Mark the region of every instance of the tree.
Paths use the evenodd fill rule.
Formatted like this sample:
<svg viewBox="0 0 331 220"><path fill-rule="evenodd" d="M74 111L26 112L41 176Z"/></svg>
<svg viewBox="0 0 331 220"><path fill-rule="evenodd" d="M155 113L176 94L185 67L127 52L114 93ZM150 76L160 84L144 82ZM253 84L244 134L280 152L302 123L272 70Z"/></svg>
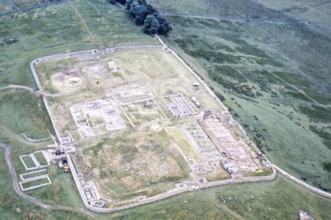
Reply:
<svg viewBox="0 0 331 220"><path fill-rule="evenodd" d="M160 26L158 30L158 34L165 35L167 35L171 30L172 32L172 28L170 24L164 17L160 16L158 16L158 21Z"/></svg>
<svg viewBox="0 0 331 220"><path fill-rule="evenodd" d="M143 31L146 33L154 35L156 34L160 26L159 22L156 16L154 15L148 15L145 20L144 22Z"/></svg>
<svg viewBox="0 0 331 220"><path fill-rule="evenodd" d="M146 18L148 14L148 11L146 6L144 5L138 5L136 6L135 7L135 16L134 20L136 24L140 26L141 25L143 25Z"/></svg>
<svg viewBox="0 0 331 220"><path fill-rule="evenodd" d="M153 34L153 35L157 33L161 35L167 35L172 29L172 28L169 22L163 17L159 15L159 13L153 6L146 3L146 0L106 0L111 3L115 1L125 5L125 8L130 17L133 19L136 24L137 25L142 26L144 32L149 34Z"/></svg>
<svg viewBox="0 0 331 220"><path fill-rule="evenodd" d="M125 8L128 12L130 10L131 4L133 1L134 0L126 0L125 4Z"/></svg>
<svg viewBox="0 0 331 220"><path fill-rule="evenodd" d="M114 0L117 2L123 5L125 5L126 4L126 0Z"/></svg>

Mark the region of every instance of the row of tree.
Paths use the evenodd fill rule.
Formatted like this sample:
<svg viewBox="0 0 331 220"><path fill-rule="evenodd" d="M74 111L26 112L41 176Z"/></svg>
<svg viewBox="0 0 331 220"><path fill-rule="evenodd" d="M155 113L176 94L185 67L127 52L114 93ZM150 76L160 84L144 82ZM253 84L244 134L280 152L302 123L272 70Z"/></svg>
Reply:
<svg viewBox="0 0 331 220"><path fill-rule="evenodd" d="M111 3L115 3L117 2L121 4L125 5L125 8L129 15L134 21L138 26L142 26L143 31L146 33L154 35L157 34L163 35L167 35L172 29L172 28L169 22L162 16L159 13L154 7L149 4L146 3L146 0L107 0Z"/></svg>

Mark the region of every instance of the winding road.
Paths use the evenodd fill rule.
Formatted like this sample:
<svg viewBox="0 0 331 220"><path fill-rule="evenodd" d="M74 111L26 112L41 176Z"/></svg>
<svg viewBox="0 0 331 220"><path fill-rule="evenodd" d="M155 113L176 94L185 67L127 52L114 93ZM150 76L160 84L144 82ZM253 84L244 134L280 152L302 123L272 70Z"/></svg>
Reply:
<svg viewBox="0 0 331 220"><path fill-rule="evenodd" d="M14 190L18 195L24 199L29 201L39 206L48 210L64 210L78 212L83 214L88 215L93 217L95 215L89 211L83 208L73 207L64 206L58 205L52 205L44 203L41 201L22 192L19 186L18 181L17 175L11 159L10 148L8 145L0 143L0 147L4 152L4 156L12 178L12 185L14 189Z"/></svg>

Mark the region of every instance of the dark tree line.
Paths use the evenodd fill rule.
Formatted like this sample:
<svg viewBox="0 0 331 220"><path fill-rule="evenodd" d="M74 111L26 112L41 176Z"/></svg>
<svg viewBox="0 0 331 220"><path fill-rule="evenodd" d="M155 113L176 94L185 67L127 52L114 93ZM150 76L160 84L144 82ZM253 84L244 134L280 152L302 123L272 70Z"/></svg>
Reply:
<svg viewBox="0 0 331 220"><path fill-rule="evenodd" d="M123 5L125 5L126 0L107 0L109 3L114 4L118 2L119 3Z"/></svg>
<svg viewBox="0 0 331 220"><path fill-rule="evenodd" d="M152 5L146 3L146 0L109 0L107 1L113 4L118 2L119 3L125 5L125 8L130 17L131 17L138 26L142 26L143 31L146 33L154 35L157 34L163 35L167 35L172 29L172 28L169 22L162 16L159 13L156 9L154 9Z"/></svg>

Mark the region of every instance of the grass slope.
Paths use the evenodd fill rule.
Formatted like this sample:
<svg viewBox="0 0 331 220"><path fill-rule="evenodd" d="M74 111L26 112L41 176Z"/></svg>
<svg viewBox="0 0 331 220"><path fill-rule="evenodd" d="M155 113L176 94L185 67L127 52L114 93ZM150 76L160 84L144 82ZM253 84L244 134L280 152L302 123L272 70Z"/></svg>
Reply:
<svg viewBox="0 0 331 220"><path fill-rule="evenodd" d="M112 219L295 219L299 210L309 211L315 219L328 219L329 211L331 207L331 202L306 191L301 188L294 185L282 177L277 177L276 181L263 183L243 184L210 189L198 192L185 194L149 205L130 210L125 211L111 215Z"/></svg>
<svg viewBox="0 0 331 220"><path fill-rule="evenodd" d="M172 19L174 31L170 44L179 51L183 50L188 55L182 54L189 62L193 57L198 61L198 65L191 63L211 85L221 99L225 97L225 103L244 126L253 140L264 153L274 162L290 172L315 185L326 190L331 190L331 173L322 166L327 162L331 156L328 136L331 132L328 126L330 122L330 99L329 95L331 91L329 84L330 73L327 69L331 68L328 61L331 41L323 36L312 32L304 26L294 26L287 24L270 24L229 22L184 18ZM304 52L307 47L311 48L309 53ZM315 63L316 58L320 64ZM292 38L287 38L288 34Z"/></svg>
<svg viewBox="0 0 331 220"><path fill-rule="evenodd" d="M193 57L182 54L189 61L195 56L200 64L195 66L205 79L212 78L204 69L211 73L222 73L221 82L209 82L219 94L225 96L227 105L231 107L249 131L252 138L267 152L268 156L285 168L304 178L308 176L317 185L330 188L330 167L327 162L330 153L322 139L308 130L313 125L315 133L328 137L325 132L331 133L327 123L322 123L320 116L316 116L320 111L319 107L327 108L330 102L327 96L329 91L327 86L328 76L325 71L317 72L313 70L330 69L324 61L329 60L328 54L319 54L325 50L320 45L329 46L328 41L317 34L304 37L311 30L305 29L290 32L290 37L296 37L293 41L282 44L292 26L258 26L216 22L212 23L206 21L176 18L172 22L174 26L174 45L178 45ZM28 65L33 58L65 51L133 44L156 43L136 29L123 12L101 1L83 0L79 2L73 2L0 18L0 39L18 37L19 43L1 46L0 63L0 85L19 84L35 87ZM269 183L246 184L216 188L175 197L145 206L109 215L99 215L99 219L179 219L199 219L203 218L220 219L283 219L294 218L299 209L310 211L315 219L327 219L331 206L330 202L305 191L279 176L276 181ZM8 143L12 146L14 164L18 172L24 171L17 155L44 148L44 144L29 144L18 133L28 130L33 137L44 137L51 128L44 112L35 117L32 112L40 112L39 101L28 94L22 92L14 91L9 93L1 93L0 116L1 125L0 141ZM0 184L2 191L0 195L0 219L46 219L68 218L73 219L86 219L83 215L62 211L47 211L34 206L16 196L11 186L11 179L3 155L0 164ZM216 7L212 9L202 1L194 2L186 1L177 1L173 8L181 7L179 12L211 12L211 15L219 15ZM304 65L307 52L301 48L315 48L308 60L321 60L317 66ZM292 74L303 74L303 80L293 79ZM233 15L231 11L236 5L226 7L228 15ZM164 4L168 1L154 1L153 5ZM197 33L209 33L206 35L196 37ZM274 90L282 86L286 89L282 91ZM265 53L266 48L276 48ZM312 69L315 76L309 78ZM292 143L286 147L281 143ZM278 35L283 30L284 35ZM295 49L291 52L293 44ZM240 15L245 13L235 12ZM288 66L288 71L283 70ZM253 32L256 38L252 37Z"/></svg>
<svg viewBox="0 0 331 220"><path fill-rule="evenodd" d="M0 182L0 186L2 190L0 194L0 219L34 219L38 220L47 219L57 219L65 217L71 219L86 219L86 217L80 214L70 212L66 211L48 211L37 206L29 202L18 197L12 187L12 183L10 174L5 160L3 155L3 151L1 151L0 160L0 173L1 177Z"/></svg>

